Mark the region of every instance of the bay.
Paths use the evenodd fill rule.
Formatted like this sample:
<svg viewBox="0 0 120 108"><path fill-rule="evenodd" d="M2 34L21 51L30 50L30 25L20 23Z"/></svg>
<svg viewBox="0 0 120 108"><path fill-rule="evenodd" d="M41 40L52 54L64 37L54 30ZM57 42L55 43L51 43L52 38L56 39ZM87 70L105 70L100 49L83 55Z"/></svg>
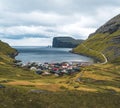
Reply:
<svg viewBox="0 0 120 108"><path fill-rule="evenodd" d="M88 57L76 54L75 54L68 52L72 49L68 48L52 48L37 46L14 46L13 48L17 49L19 53L17 57L16 55L16 59L18 60L20 60L24 63L33 62L43 63L46 62L50 63L63 62L68 62L72 61L77 62L89 62L93 63L93 59Z"/></svg>

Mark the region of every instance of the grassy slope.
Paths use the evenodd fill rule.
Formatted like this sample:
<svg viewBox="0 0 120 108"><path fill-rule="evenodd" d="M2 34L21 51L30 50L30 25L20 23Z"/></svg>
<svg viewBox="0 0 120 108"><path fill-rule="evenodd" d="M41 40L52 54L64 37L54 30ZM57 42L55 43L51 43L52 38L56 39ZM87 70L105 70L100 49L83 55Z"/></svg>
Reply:
<svg viewBox="0 0 120 108"><path fill-rule="evenodd" d="M0 62L0 84L4 85L7 88L0 88L0 107L5 108L7 107L12 108L21 108L21 106L24 108L40 108L38 107L45 108L74 108L72 107L79 108L94 108L92 107L101 108L113 108L120 107L120 77L120 66L118 65L109 64L103 65L95 65L87 67L83 67L80 73L70 76L57 77L53 76L40 76L35 74L35 72L15 67L12 63L13 59L12 59L7 56L9 51L5 51L3 54L1 49L1 54L2 54L1 58L3 58ZM43 92L41 93L35 93L29 92L32 90L43 90ZM77 81L78 77L80 80L80 82ZM12 48L9 47L6 48L10 48L9 50Z"/></svg>
<svg viewBox="0 0 120 108"><path fill-rule="evenodd" d="M24 85L22 86L31 85L36 88L40 88L41 85L41 87L44 85L43 89L47 89L51 91L56 91L51 89L47 88L48 85L49 86L55 85L57 90L61 90L62 86L65 86L62 88L66 88L72 90L79 90L92 91L94 92L99 91L103 91L104 85L105 87L110 86L114 88L116 88L116 90L120 91L119 89L120 85L119 87L120 82L119 78L120 72L119 73L120 67L120 66L111 64L106 64L108 65L93 65L88 67L84 67L80 73L70 76L57 77L53 76L40 76L35 74L35 72L31 71L24 70L19 68L15 68L8 65L0 65L0 82L6 85L10 85L19 86ZM76 79L78 78L80 77L81 82L77 82ZM83 73L82 77L81 74L81 73ZM47 85L46 88L45 85L46 85ZM101 84L101 88L100 86ZM99 86L99 90L98 88Z"/></svg>
<svg viewBox="0 0 120 108"><path fill-rule="evenodd" d="M115 49L109 48L114 46L117 50L118 49L120 48L120 45L118 44L113 43L112 40L114 37L119 36L120 32L120 31L117 31L112 34L107 34L109 33L103 34L96 34L93 36L89 38L83 43L86 47L86 48L82 45L80 45L76 48L73 50L73 52L85 55L96 58L97 59L102 62L104 62L104 58L103 57L100 53L100 52L104 53L106 57L107 57L110 62L118 62L119 64L120 60L120 56L116 57L115 58L114 53L115 51L113 50ZM88 49L93 49L91 50Z"/></svg>
<svg viewBox="0 0 120 108"><path fill-rule="evenodd" d="M8 44L1 41L0 42L0 64L2 62L6 63L10 63L14 60L10 58L10 56L15 54L16 52L16 50L10 47Z"/></svg>
<svg viewBox="0 0 120 108"><path fill-rule="evenodd" d="M16 50L10 47L8 44L1 41L0 42L0 52L1 52L7 55L15 52Z"/></svg>
<svg viewBox="0 0 120 108"><path fill-rule="evenodd" d="M0 89L0 97L3 97L0 99L0 103L2 107L2 108L6 107L5 105L9 106L9 108L17 108L21 107L20 104L25 108L30 108L34 106L34 108L37 108L41 106L43 108L55 108L59 107L64 108L70 108L74 107L79 108L94 108L92 107L101 108L113 108L120 107L120 77L120 65L107 64L105 65L95 65L87 67L83 67L81 73L78 73L72 76L54 77L56 76L41 76L37 75L33 72L26 71L18 68L10 67L8 66L9 71L4 66L4 70L0 72L0 82L1 84L6 86L6 88ZM32 90L43 90L43 92L41 93L35 93L29 92ZM80 78L80 82L77 81L78 78ZM82 75L80 74L83 73Z"/></svg>

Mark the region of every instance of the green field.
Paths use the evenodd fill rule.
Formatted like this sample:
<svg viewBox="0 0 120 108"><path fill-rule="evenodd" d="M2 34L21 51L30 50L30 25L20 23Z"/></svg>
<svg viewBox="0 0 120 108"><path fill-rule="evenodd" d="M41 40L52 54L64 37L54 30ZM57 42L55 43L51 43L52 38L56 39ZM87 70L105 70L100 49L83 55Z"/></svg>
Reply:
<svg viewBox="0 0 120 108"><path fill-rule="evenodd" d="M21 106L24 108L74 108L72 107L79 108L116 108L120 107L120 76L120 66L111 64L99 65L97 64L86 67L82 67L82 69L80 73L75 74L71 76L55 77L54 75L50 76L42 76L36 75L34 71L29 71L12 66L4 64L3 64L1 65L0 66L0 84L5 86L5 88L0 88L0 104L1 108L7 108L5 107L14 108L21 108ZM80 81L76 81L79 77Z"/></svg>
<svg viewBox="0 0 120 108"><path fill-rule="evenodd" d="M81 71L73 75L65 75L61 77L57 77L53 75L49 76L47 76L37 75L34 71L30 71L26 69L17 67L14 64L14 59L10 58L11 54L15 53L15 50L10 48L9 46L4 43L1 43L0 52L0 108L53 108L119 108L120 106L120 66L117 64L95 64L90 66L82 67L81 66ZM7 49L4 51L2 50Z"/></svg>

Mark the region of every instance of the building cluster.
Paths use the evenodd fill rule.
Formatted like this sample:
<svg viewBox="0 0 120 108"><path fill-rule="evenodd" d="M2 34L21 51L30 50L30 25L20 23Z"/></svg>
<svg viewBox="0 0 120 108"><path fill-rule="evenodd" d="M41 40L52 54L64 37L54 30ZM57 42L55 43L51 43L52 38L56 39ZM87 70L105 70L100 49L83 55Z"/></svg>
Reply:
<svg viewBox="0 0 120 108"><path fill-rule="evenodd" d="M69 75L73 74L77 72L81 72L80 71L81 66L89 65L89 63L87 62L69 62L55 63L46 63L40 64L42 63L31 62L33 63L22 64L18 63L15 65L18 65L24 68L27 68L28 69L36 72L36 74L43 75L49 75L53 74L57 76L61 76L65 74Z"/></svg>

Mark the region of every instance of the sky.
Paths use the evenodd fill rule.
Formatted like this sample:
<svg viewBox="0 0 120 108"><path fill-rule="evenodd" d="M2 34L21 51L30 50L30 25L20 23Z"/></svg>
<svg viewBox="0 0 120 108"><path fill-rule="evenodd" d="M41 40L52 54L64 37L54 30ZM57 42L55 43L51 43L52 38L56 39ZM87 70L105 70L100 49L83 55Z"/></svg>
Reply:
<svg viewBox="0 0 120 108"><path fill-rule="evenodd" d="M90 33L96 32L95 31L95 30L104 24L104 23L120 13L120 0L0 0L0 40L1 40L8 43L12 46L44 46L51 45L53 37L66 36L70 36L76 39L87 39Z"/></svg>

